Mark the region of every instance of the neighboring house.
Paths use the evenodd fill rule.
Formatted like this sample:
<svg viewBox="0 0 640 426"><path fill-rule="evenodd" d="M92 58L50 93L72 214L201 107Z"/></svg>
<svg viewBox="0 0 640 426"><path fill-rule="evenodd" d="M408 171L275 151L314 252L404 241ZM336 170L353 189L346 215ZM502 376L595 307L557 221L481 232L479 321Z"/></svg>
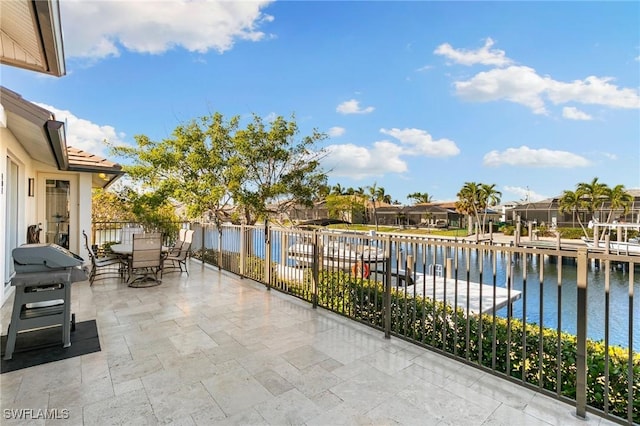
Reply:
<svg viewBox="0 0 640 426"><path fill-rule="evenodd" d="M24 99L18 94L4 87L0 87L0 163L0 272L3 279L0 300L4 304L13 289L9 284L13 270L12 249L27 242L28 227L35 224L43 229L37 234L41 243L58 243L88 260L81 238L83 230L91 230L91 188L106 187L123 174L120 166L104 159L66 145L64 122L57 121L52 113ZM65 75L64 59L58 2L51 0L17 0L13 1L0 1L0 63L57 76Z"/></svg>
<svg viewBox="0 0 640 426"><path fill-rule="evenodd" d="M582 224L586 226L590 220L594 219L586 211L582 210L576 213L559 211L559 200L561 196L557 196L536 202L517 205L512 210L514 219L519 215L521 220L525 222L529 221L554 227L579 227L578 215ZM627 214L623 215L621 210L615 211L611 220L614 221L640 224L640 189L626 189L633 199ZM600 212L595 213L595 218L601 222L605 222L609 211L609 204L605 202L601 207Z"/></svg>
<svg viewBox="0 0 640 426"><path fill-rule="evenodd" d="M298 204L291 205L286 212L279 213L276 219L281 222L284 223L290 220L294 223L304 222L310 220L325 219L329 217L325 201L318 201L320 202L315 202L313 208Z"/></svg>
<svg viewBox="0 0 640 426"><path fill-rule="evenodd" d="M512 201L508 202L505 202L493 208L501 213L498 221L505 223L509 222L511 223L515 221L514 209L521 203L516 201Z"/></svg>

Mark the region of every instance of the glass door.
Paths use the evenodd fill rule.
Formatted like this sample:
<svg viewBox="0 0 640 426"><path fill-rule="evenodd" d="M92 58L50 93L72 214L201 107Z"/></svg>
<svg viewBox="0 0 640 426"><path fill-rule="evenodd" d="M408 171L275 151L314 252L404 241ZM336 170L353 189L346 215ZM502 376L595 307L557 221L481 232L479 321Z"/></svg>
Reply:
<svg viewBox="0 0 640 426"><path fill-rule="evenodd" d="M53 243L69 249L69 236L71 213L70 209L72 204L71 199L71 181L67 179L45 178L45 213L44 229L45 243Z"/></svg>

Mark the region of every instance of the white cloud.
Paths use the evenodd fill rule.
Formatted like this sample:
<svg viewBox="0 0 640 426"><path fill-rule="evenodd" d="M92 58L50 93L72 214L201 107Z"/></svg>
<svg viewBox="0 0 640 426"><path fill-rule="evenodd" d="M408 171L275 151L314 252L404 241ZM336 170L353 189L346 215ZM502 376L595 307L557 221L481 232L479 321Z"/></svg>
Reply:
<svg viewBox="0 0 640 426"><path fill-rule="evenodd" d="M430 134L424 130L411 128L400 129L394 128L388 130L383 128L380 132L398 139L402 143L403 153L406 155L434 157L448 157L458 155L461 151L453 141L446 139L442 139L434 140Z"/></svg>
<svg viewBox="0 0 640 426"><path fill-rule="evenodd" d="M106 140L113 144L118 145L125 144L124 139L125 135L122 133L117 133L114 127L106 125L99 125L78 117L69 111L65 110L61 110L45 104L35 103L54 114L56 120L65 122L65 128L67 145L106 158L108 157L108 147L103 143Z"/></svg>
<svg viewBox="0 0 640 426"><path fill-rule="evenodd" d="M541 96L547 86L545 79L539 76L533 68L522 66L512 66L504 69L496 69L479 73L467 81L459 81L454 83L458 95L466 100L480 102L494 101L504 99L527 106L537 114L547 114L544 102Z"/></svg>
<svg viewBox="0 0 640 426"><path fill-rule="evenodd" d="M275 112L271 112L264 116L263 120L268 123L272 123L274 121L278 118L278 116Z"/></svg>
<svg viewBox="0 0 640 426"><path fill-rule="evenodd" d="M336 111L342 114L365 114L373 112L375 108L371 106L365 108L361 108L358 101L354 99L341 103L337 106Z"/></svg>
<svg viewBox="0 0 640 426"><path fill-rule="evenodd" d="M548 100L555 104L576 103L598 105L615 108L636 109L640 108L640 91L630 88L620 88L611 83L612 79L608 77L601 78L593 76L589 76L583 80L576 80L568 83L554 80L548 76L542 77L532 68L525 66L511 66L506 68L498 68L476 74L471 79L464 81L456 81L454 84L457 94L465 100L479 102L506 100L529 107L535 114L548 114L544 100Z"/></svg>
<svg viewBox="0 0 640 426"><path fill-rule="evenodd" d="M346 132L345 128L336 126L337 127L331 127L328 131L328 135L331 137L337 137L341 136Z"/></svg>
<svg viewBox="0 0 640 426"><path fill-rule="evenodd" d="M500 67L510 65L513 61L505 56L505 51L497 49L491 49L494 43L491 38L487 38L483 47L476 50L459 49L455 49L448 43L442 44L435 49L434 53L445 57L459 64L469 66L477 64L491 65Z"/></svg>
<svg viewBox="0 0 640 426"><path fill-rule="evenodd" d="M603 152L601 152L597 155L602 156L603 156L610 160L617 160L617 155L613 153Z"/></svg>
<svg viewBox="0 0 640 426"><path fill-rule="evenodd" d="M532 149L527 146L522 146L519 148L509 148L503 152L493 151L485 154L482 163L486 166L492 167L505 166L532 167L540 168L555 167L570 169L576 167L586 167L591 165L590 161L583 157L566 151L553 151L549 149Z"/></svg>
<svg viewBox="0 0 640 426"><path fill-rule="evenodd" d="M592 163L584 157L565 151L557 151L545 149L532 149L526 146L522 146L518 148L509 148L501 153L496 150L486 153L483 159L483 165L491 167L497 167L502 165L535 168L564 168L587 167Z"/></svg>
<svg viewBox="0 0 640 426"><path fill-rule="evenodd" d="M426 65L421 67L417 69L416 68L416 72L423 72L428 71L434 68L434 66L432 65Z"/></svg>
<svg viewBox="0 0 640 426"><path fill-rule="evenodd" d="M96 59L119 55L122 48L133 52L159 54L179 46L191 52L203 53L213 50L222 53L232 48L236 40L258 41L265 38L265 34L257 29L262 23L272 21L273 17L260 12L271 1L257 1L219 2L178 0L166 1L94 1L68 0L60 2L65 34L65 53L67 57L76 57Z"/></svg>
<svg viewBox="0 0 640 426"><path fill-rule="evenodd" d="M327 155L323 162L323 167L329 171L329 175L333 177L349 177L355 179L360 179L383 176L387 173L404 173L408 171L408 166L402 156L447 157L457 155L460 151L454 142L447 139L434 140L429 133L423 130L410 128L406 129L392 129L380 129L381 133L391 136L399 140L400 144L385 140L374 142L372 148L364 147L351 144L331 145L326 148Z"/></svg>
<svg viewBox="0 0 640 426"><path fill-rule="evenodd" d="M592 117L588 114L574 107L564 107L562 113L563 117L568 119L575 120L592 120Z"/></svg>
<svg viewBox="0 0 640 426"><path fill-rule="evenodd" d="M507 193L511 193L516 195L518 197L518 201L525 202L534 202L538 201L543 200L550 197L532 191L528 188L516 187L510 186L506 186L502 188L503 196Z"/></svg>
<svg viewBox="0 0 640 426"><path fill-rule="evenodd" d="M550 100L555 104L560 104L574 101L579 103L600 105L617 108L622 108L635 109L640 108L640 91L629 88L620 88L610 83L614 79L610 77L601 78L594 76L590 76L582 80L578 80L568 83L556 81L548 78L546 92Z"/></svg>
<svg viewBox="0 0 640 426"><path fill-rule="evenodd" d="M406 162L401 159L402 151L401 147L387 141L374 142L373 148L370 149L352 144L332 145L326 147L327 156L322 161L323 167L328 170L328 174L332 177L347 177L355 179L362 179L374 177L380 177L387 173L405 173L408 169Z"/></svg>
<svg viewBox="0 0 640 426"><path fill-rule="evenodd" d="M493 101L503 99L524 105L530 108L537 114L547 114L544 98L545 97L555 104L574 102L585 104L594 104L619 108L640 108L640 95L638 91L630 88L621 88L609 83L611 79L591 76L582 81L578 80L568 83L560 82L547 77L540 77L533 68L523 66L513 66L503 69L495 69L477 74L468 81L458 81L454 83L458 95L467 100L481 102Z"/></svg>

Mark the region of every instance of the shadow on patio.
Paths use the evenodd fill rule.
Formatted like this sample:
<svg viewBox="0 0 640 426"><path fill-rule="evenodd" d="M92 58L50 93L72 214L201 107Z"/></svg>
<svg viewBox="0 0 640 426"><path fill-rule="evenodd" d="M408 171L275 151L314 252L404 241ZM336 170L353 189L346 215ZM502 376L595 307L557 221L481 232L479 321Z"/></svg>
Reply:
<svg viewBox="0 0 640 426"><path fill-rule="evenodd" d="M57 415L60 423L93 425L174 423L206 425L217 424L325 425L352 424L455 424L466 425L499 424L607 424L611 423L590 413L586 422L574 416L576 408L396 338L387 339L378 331L260 285L191 260L190 275L174 273L165 275L159 287L134 289L117 279L97 281L91 288L88 281L72 285L72 309L78 321L96 319L102 351L12 372L1 375L3 424L25 424L24 416L39 419L35 424L45 424L43 412ZM5 335L12 308L11 299L2 307L2 330Z"/></svg>

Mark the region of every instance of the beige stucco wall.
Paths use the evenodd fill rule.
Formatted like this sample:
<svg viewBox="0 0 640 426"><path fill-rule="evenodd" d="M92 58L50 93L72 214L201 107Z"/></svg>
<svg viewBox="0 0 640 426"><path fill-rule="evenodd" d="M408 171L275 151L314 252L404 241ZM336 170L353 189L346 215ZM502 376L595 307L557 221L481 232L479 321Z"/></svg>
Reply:
<svg viewBox="0 0 640 426"><path fill-rule="evenodd" d="M44 214L44 179L49 176L58 179L67 179L73 182L72 187L74 203L70 207L75 219L69 230L70 250L88 260L82 238L82 229L90 231L91 223L91 173L62 172L53 167L32 160L20 143L0 119L0 173L2 187L0 197L0 276L3 282L0 297L0 303L4 304L14 289L5 285L8 275L7 262L12 262L11 253L7 248L8 232L16 232L18 245L26 243L27 239L27 227L32 224L43 223L45 219ZM7 172L7 157L18 165L18 206L17 225L15 229L6 230L7 211L9 207L15 207L8 205L6 186ZM28 178L34 178L36 194L33 198L27 195ZM44 237L41 233L41 241L44 242Z"/></svg>

